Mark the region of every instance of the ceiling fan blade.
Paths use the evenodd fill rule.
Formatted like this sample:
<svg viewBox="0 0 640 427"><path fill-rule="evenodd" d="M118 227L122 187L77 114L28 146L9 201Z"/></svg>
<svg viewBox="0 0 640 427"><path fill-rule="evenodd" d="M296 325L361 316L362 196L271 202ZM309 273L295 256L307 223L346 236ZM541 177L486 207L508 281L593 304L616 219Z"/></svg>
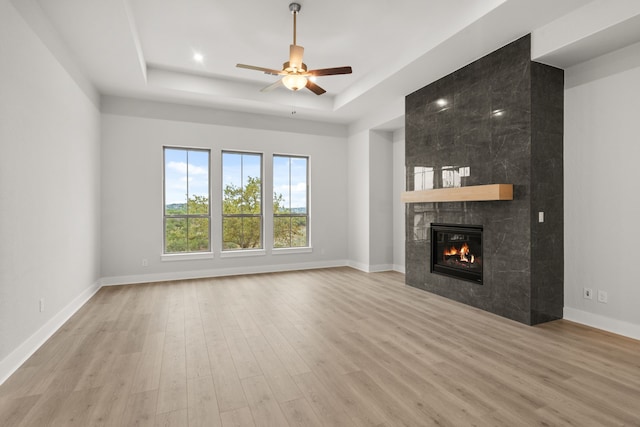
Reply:
<svg viewBox="0 0 640 427"><path fill-rule="evenodd" d="M312 80L307 80L306 87L317 95L321 95L325 93L327 91L325 90L316 84L311 81Z"/></svg>
<svg viewBox="0 0 640 427"><path fill-rule="evenodd" d="M289 65L298 69L302 68L304 49L304 47L297 45L290 45L290 50Z"/></svg>
<svg viewBox="0 0 640 427"><path fill-rule="evenodd" d="M343 66L345 67L340 67L321 69L311 70L307 72L308 75L315 76L326 76L331 75L348 74L352 74L352 68L349 66Z"/></svg>
<svg viewBox="0 0 640 427"><path fill-rule="evenodd" d="M277 75L286 75L287 73L281 70L278 70L255 66L243 64L237 64L236 67L241 68L252 70L260 71L266 73L264 74Z"/></svg>
<svg viewBox="0 0 640 427"><path fill-rule="evenodd" d="M261 89L260 92L269 92L283 85L282 79L280 78L275 82Z"/></svg>

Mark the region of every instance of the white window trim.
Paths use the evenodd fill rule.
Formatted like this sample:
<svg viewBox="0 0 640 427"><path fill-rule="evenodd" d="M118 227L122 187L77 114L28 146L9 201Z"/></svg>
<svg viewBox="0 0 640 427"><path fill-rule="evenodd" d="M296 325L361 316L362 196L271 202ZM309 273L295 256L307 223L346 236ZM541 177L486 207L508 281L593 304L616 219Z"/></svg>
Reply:
<svg viewBox="0 0 640 427"><path fill-rule="evenodd" d="M281 248L273 248L272 250L272 254L275 255L284 255L288 254L305 253L312 253L314 249L310 246L306 246L308 247L303 247Z"/></svg>
<svg viewBox="0 0 640 427"><path fill-rule="evenodd" d="M215 258L213 252L191 252L187 253L183 253L161 254L161 261L165 262L166 261L177 261L194 260L211 259Z"/></svg>
<svg viewBox="0 0 640 427"><path fill-rule="evenodd" d="M273 231L271 234L271 253L274 255L281 255L297 253L309 253L313 252L312 241L312 233L310 225L312 221L311 196L311 188L310 184L311 176L311 155L307 154L279 153L275 152L271 154L271 177L273 181L273 161L274 157L288 157L305 158L307 161L307 224L307 240L308 246L302 247L293 247L277 248L273 247ZM271 221L272 227L276 217L273 213L273 209L271 209Z"/></svg>
<svg viewBox="0 0 640 427"><path fill-rule="evenodd" d="M169 145L162 145L162 183L163 187L162 202L162 216L163 230L161 254L161 261L177 261L186 260L209 259L213 258L213 237L212 228L213 220L212 205L211 207L212 199L211 173L212 171L212 150L209 148L205 148L189 146ZM165 189L166 184L165 153L165 149L173 149L190 151L203 151L208 153L209 157L209 168L208 172L209 176L209 210L208 214L209 226L209 250L206 252L181 252L169 253L165 252L166 248L166 232L165 228L166 214L166 202L165 198L166 194Z"/></svg>
<svg viewBox="0 0 640 427"><path fill-rule="evenodd" d="M221 185L220 202L220 228L221 232L219 242L221 245L220 258L230 258L248 256L261 256L266 255L265 244L266 234L265 236L266 213L264 205L265 177L265 153L258 151L231 149L227 150L223 149L220 152L220 176L222 179L224 172L224 162L223 158L225 153L248 155L259 155L261 160L260 162L261 210L260 216L261 222L261 248L255 249L224 249L224 242L222 241L224 237L224 221L225 217L224 208L224 189Z"/></svg>
<svg viewBox="0 0 640 427"><path fill-rule="evenodd" d="M245 257L266 256L266 249L244 249L242 250L225 250L220 253L220 258L236 258Z"/></svg>

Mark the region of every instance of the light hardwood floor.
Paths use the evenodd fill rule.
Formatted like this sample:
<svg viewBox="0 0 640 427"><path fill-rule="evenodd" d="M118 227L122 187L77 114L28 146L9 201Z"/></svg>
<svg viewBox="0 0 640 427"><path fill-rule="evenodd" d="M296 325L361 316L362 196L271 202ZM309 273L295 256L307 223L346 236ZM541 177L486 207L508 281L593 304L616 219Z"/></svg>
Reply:
<svg viewBox="0 0 640 427"><path fill-rule="evenodd" d="M397 273L366 274L349 268L182 281L103 288L0 387L0 425L5 426L380 426L562 426L640 426L640 342L563 321L528 327L404 285L404 276Z"/></svg>

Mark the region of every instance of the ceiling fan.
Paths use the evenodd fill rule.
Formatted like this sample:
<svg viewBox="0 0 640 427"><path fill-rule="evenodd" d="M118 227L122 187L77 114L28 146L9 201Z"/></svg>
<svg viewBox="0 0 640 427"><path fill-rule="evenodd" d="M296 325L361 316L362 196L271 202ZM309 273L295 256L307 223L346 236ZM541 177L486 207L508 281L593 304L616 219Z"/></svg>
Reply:
<svg viewBox="0 0 640 427"><path fill-rule="evenodd" d="M290 3L289 9L293 15L293 44L290 45L290 53L289 60L283 64L282 70L273 69L243 64L235 65L239 68L261 71L266 74L284 76L274 83L262 89L261 92L267 92L283 85L290 90L295 91L305 87L317 95L321 95L327 91L310 80L310 77L346 74L352 73L352 68L349 66L330 68L312 70L308 70L307 66L302 61L304 52L304 48L296 44L296 18L301 8L300 3Z"/></svg>

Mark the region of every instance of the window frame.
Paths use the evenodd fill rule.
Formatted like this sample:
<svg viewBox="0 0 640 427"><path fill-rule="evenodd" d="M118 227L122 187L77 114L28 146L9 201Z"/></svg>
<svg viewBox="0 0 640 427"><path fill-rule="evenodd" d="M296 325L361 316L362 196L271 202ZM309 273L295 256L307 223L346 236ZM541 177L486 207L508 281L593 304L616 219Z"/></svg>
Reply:
<svg viewBox="0 0 640 427"><path fill-rule="evenodd" d="M273 194L271 199L273 228L272 245L272 249L273 253L307 252L311 251L310 204L310 156L305 155L274 153L272 156L272 174L275 175L275 158L278 157L289 159L289 202L291 199L291 159L302 159L306 160L306 205L304 214L296 213L277 214L274 210L273 201ZM275 247L275 226L276 218L305 218L306 230L306 242L305 246L293 246ZM272 182L275 182L274 176L272 176ZM290 237L290 243L294 240Z"/></svg>
<svg viewBox="0 0 640 427"><path fill-rule="evenodd" d="M163 261L193 259L200 259L213 258L212 239L212 235L211 176L211 170L212 166L211 157L211 149L207 148L165 145L162 151L163 188L162 201L162 214L163 218L162 223L163 230L161 260ZM181 150L187 152L187 165L189 164L189 159L188 154L195 151L207 153L208 157L207 180L208 214L175 214L167 215L166 208L167 203L166 196L167 183L166 176L166 150ZM201 218L208 219L208 225L207 229L208 235L208 246L207 250L197 251L171 252L166 252L166 226L168 218L183 218L187 220L191 218ZM187 205L188 206L189 183L187 166Z"/></svg>
<svg viewBox="0 0 640 427"><path fill-rule="evenodd" d="M220 150L220 157L221 190L220 199L220 228L221 232L220 239L220 256L223 258L238 256L265 255L265 230L264 189L265 185L264 180L264 153L255 151L233 150ZM224 154L259 156L260 174L260 214L225 214L224 209L224 200L225 202L224 188ZM260 219L260 246L255 248L237 248L225 249L224 230L225 218L258 218ZM241 171L240 175L242 178L243 172L243 162L241 158Z"/></svg>

